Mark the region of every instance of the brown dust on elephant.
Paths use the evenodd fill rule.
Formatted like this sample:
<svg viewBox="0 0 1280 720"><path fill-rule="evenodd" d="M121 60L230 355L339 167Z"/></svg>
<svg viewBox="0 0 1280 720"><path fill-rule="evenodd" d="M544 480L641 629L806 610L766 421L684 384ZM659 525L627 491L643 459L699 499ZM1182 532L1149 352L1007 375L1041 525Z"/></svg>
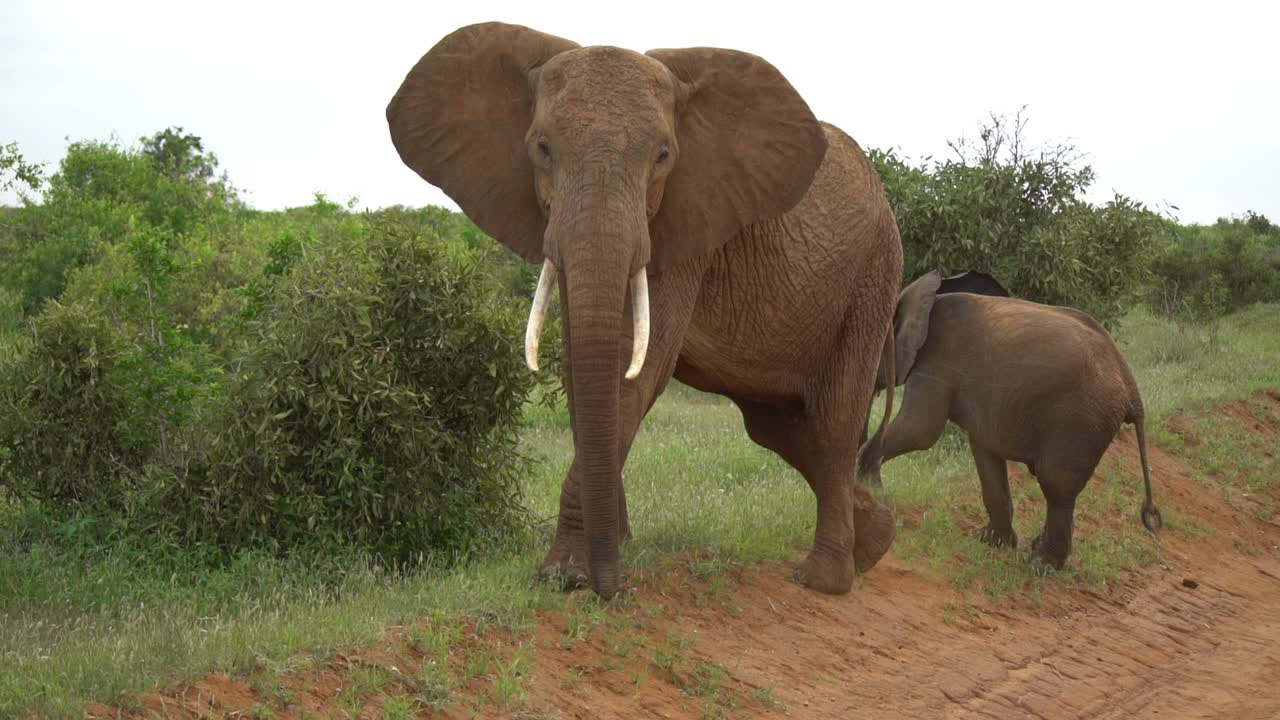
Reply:
<svg viewBox="0 0 1280 720"><path fill-rule="evenodd" d="M1143 403L1132 372L1112 338L1096 320L1082 311L1011 298L995 280L980 274L957 276L952 288L987 292L944 291L944 279L933 271L912 282L901 293L895 316L894 384L905 384L899 414L860 448L859 480L878 487L882 463L903 454L933 447L950 419L967 433L989 519L979 538L995 546L1017 547L1006 462L1024 463L1036 478L1047 503L1045 526L1031 544L1034 558L1060 569L1070 554L1075 502L1123 423L1135 425L1145 486L1141 522L1154 533L1163 522L1153 501L1145 438ZM877 376L877 389L885 384L885 372Z"/></svg>
<svg viewBox="0 0 1280 720"><path fill-rule="evenodd" d="M411 68L386 110L392 140L404 163L450 196L479 227L528 261L543 264L526 335L527 361L536 370L539 336L550 297L558 289L563 311L562 349L575 455L562 488L555 539L539 569L610 598L620 587L620 543L630 535L621 471L641 422L672 376L698 389L730 397L741 410L748 435L798 469L817 497L814 545L796 573L810 587L835 594L849 591L855 572L872 568L895 537L893 513L854 479L857 445L901 280L903 247L877 173L855 141L837 128L818 121L800 95L774 66L750 53L714 48L662 49L642 53L606 46L587 47L521 26L487 23L460 28L442 39Z"/></svg>

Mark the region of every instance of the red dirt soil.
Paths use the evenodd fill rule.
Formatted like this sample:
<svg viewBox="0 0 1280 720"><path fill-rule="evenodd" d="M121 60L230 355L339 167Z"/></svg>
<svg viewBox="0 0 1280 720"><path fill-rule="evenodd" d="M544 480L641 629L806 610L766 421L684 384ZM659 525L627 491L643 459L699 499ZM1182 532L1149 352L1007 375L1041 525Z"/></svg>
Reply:
<svg viewBox="0 0 1280 720"><path fill-rule="evenodd" d="M481 647L507 665L518 648L528 655L530 672L522 701L504 707L497 702L492 663L486 673L454 689L450 704L435 715L419 705L418 717L609 718L651 717L936 718L1280 718L1280 526L1255 497L1215 478L1195 479L1198 468L1160 448L1150 448L1156 500L1167 513L1208 532L1166 529L1160 536L1162 563L1098 591L1064 591L1035 602L1015 594L995 601L962 593L891 553L846 596L825 596L792 583L789 563L770 563L701 580L688 572L689 563L635 573L629 606L607 612L608 621L585 627L583 640L566 641L574 607L590 607L581 594L569 599L569 611L538 614L533 631L490 630L464 633L464 647ZM269 717L384 717L380 701L373 697L352 712L338 698L354 669L376 667L400 679L382 687L388 694L412 696L423 653L413 647L404 628L391 628L377 645L340 655L324 667L287 674L284 682L296 702ZM252 710L265 702L249 679L216 675L191 686L148 696L138 717L255 717ZM1280 391L1221 406L1217 421L1251 434L1250 443L1267 458L1280 449ZM1121 468L1129 485L1140 472L1133 430L1127 427L1114 442L1103 468ZM1188 446L1201 441L1196 422L1179 418L1168 425ZM462 649L454 648L453 677L464 677ZM97 706L86 717L117 717L118 709Z"/></svg>

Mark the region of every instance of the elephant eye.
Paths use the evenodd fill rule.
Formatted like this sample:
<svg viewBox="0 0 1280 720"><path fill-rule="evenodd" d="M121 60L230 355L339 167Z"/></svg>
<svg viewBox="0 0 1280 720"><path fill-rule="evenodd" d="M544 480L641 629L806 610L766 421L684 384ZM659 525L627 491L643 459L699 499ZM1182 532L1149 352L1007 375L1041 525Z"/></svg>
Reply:
<svg viewBox="0 0 1280 720"><path fill-rule="evenodd" d="M664 147L660 151L657 157L656 164L661 164L669 159L670 154L668 149Z"/></svg>
<svg viewBox="0 0 1280 720"><path fill-rule="evenodd" d="M551 159L551 152L548 143L544 140L540 140L537 144L537 148L545 160L550 161Z"/></svg>

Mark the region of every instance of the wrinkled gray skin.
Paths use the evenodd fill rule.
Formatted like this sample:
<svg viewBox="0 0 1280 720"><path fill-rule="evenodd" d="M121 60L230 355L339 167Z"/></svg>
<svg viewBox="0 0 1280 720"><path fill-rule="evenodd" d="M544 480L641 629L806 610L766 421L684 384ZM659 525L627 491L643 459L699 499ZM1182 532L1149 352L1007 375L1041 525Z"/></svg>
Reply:
<svg viewBox="0 0 1280 720"><path fill-rule="evenodd" d="M556 536L540 570L611 598L621 586L619 547L630 531L621 473L641 421L673 376L700 390L728 396L740 408L748 435L799 470L817 497L814 547L796 573L808 586L828 593L848 592L855 572L870 569L888 549L894 536L893 513L853 479L856 453L882 347L891 340L891 318L902 275L902 250L896 223L874 168L854 141L839 129L818 121L790 83L769 62L748 53L714 48L655 49L644 54L613 47L581 47L568 40L512 24L486 23L460 28L439 41L409 72L386 110L392 142L407 166L448 194L483 230L529 261L555 265L563 320L562 346L575 453L562 489ZM637 277L647 278L650 329L646 355L635 379L626 379L637 329ZM673 503L697 502L697 497L671 497Z"/></svg>
<svg viewBox="0 0 1280 720"><path fill-rule="evenodd" d="M899 354L895 361L897 384L906 383L899 415L860 449L859 480L879 486L881 464L900 455L933 447L949 419L967 432L990 522L980 532L981 540L997 546L1016 546L1006 462L1023 462L1037 479L1048 505L1044 529L1031 543L1034 558L1060 569L1070 554L1075 501L1123 423L1135 424L1145 484L1141 521L1154 532L1162 525L1159 511L1153 503L1143 421L1143 404L1130 367L1107 332L1091 316L1077 310L1004 297L961 292L941 294L942 277L930 272L902 290L895 317ZM990 291L1004 292L997 284Z"/></svg>

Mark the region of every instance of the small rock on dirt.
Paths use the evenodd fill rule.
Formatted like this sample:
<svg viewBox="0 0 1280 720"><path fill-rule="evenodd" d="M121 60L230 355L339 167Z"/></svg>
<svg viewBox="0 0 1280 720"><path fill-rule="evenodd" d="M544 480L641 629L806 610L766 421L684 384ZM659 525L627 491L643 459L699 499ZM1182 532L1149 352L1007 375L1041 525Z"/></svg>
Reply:
<svg viewBox="0 0 1280 720"><path fill-rule="evenodd" d="M1184 578L1182 581L1182 585L1187 588L1192 589L1196 589L1199 584L1196 580L1189 578Z"/></svg>

